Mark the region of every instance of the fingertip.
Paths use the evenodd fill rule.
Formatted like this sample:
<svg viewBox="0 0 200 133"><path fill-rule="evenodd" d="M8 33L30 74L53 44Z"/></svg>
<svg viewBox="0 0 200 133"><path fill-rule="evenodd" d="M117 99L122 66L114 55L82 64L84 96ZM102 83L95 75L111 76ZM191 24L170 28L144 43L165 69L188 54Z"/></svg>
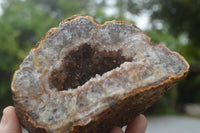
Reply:
<svg viewBox="0 0 200 133"><path fill-rule="evenodd" d="M125 133L145 133L145 131L147 127L147 120L145 116L141 114L137 116L133 122L128 125Z"/></svg>
<svg viewBox="0 0 200 133"><path fill-rule="evenodd" d="M3 110L3 114L7 116L9 116L13 114L14 113L15 115L15 108L13 106L9 106L7 107Z"/></svg>
<svg viewBox="0 0 200 133"><path fill-rule="evenodd" d="M3 124L5 125L1 128L4 128L1 130L5 130L6 133L13 133L11 132L15 131L15 133L21 133L21 124L20 126L19 121L15 111L15 108L13 106L10 106L6 107L3 111L3 116L5 116L7 120L6 124Z"/></svg>
<svg viewBox="0 0 200 133"><path fill-rule="evenodd" d="M3 115L1 119L1 124L0 122L1 126L6 126L6 125L8 122L10 115L12 115L14 111L14 107L10 106L6 107L3 111Z"/></svg>
<svg viewBox="0 0 200 133"><path fill-rule="evenodd" d="M112 128L112 130L108 133L123 133L123 130L119 127L116 127Z"/></svg>
<svg viewBox="0 0 200 133"><path fill-rule="evenodd" d="M148 124L146 117L142 114L141 114L136 118L140 120L138 121L142 121L145 127L147 127L147 122Z"/></svg>
<svg viewBox="0 0 200 133"><path fill-rule="evenodd" d="M9 106L7 107L3 110L3 114L7 119L8 123L12 123L17 121L18 123L18 119L17 116L15 112L15 108L13 106Z"/></svg>

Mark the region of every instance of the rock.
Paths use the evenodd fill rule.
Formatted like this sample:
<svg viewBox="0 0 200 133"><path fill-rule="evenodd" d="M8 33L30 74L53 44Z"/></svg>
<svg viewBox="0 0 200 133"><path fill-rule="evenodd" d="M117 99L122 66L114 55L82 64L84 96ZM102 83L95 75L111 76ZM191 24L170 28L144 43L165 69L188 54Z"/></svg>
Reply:
<svg viewBox="0 0 200 133"><path fill-rule="evenodd" d="M33 48L21 64L20 69L15 72L12 84L13 99L20 122L29 132L52 133L97 133L108 132L114 126L123 126L132 121L135 117L153 104L160 96L181 79L187 75L189 69L189 65L182 56L175 52L171 52L167 47L151 42L150 38L143 32L132 24L125 22L113 21L107 22L102 25L96 22L92 17L76 15L62 22L58 27L50 29L42 40L39 41L35 48Z"/></svg>

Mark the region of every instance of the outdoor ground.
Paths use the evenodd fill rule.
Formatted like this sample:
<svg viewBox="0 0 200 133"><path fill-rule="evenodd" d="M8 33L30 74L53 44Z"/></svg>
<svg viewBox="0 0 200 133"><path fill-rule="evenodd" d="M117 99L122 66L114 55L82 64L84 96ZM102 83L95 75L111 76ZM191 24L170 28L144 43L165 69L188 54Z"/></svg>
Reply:
<svg viewBox="0 0 200 133"><path fill-rule="evenodd" d="M155 117L148 117L148 125L146 133L200 133L200 118L191 117L179 116L159 116Z"/></svg>

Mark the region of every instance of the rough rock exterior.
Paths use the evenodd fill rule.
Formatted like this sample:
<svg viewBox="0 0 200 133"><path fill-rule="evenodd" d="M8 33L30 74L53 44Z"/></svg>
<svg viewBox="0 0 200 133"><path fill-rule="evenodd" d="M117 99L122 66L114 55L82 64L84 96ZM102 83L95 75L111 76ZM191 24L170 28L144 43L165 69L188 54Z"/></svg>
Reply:
<svg viewBox="0 0 200 133"><path fill-rule="evenodd" d="M20 122L30 133L105 133L115 126L123 126L127 124L151 105L165 92L188 73L189 65L182 56L175 52L172 52L164 46L151 42L150 38L139 29L131 24L125 22L113 21L107 22L102 25L96 22L92 17L76 15L60 23L59 27L50 29L42 40L38 42L37 46L32 49L21 65L19 70L15 72L12 84L13 99Z"/></svg>

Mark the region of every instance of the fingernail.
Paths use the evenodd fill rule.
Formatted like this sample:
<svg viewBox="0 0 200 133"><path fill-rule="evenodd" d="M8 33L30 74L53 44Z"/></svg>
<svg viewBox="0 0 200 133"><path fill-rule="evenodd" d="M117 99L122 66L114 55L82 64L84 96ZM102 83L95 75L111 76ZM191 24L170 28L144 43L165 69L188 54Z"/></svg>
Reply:
<svg viewBox="0 0 200 133"><path fill-rule="evenodd" d="M6 125L6 124L8 121L7 116L5 114L2 116L1 123L2 125Z"/></svg>

